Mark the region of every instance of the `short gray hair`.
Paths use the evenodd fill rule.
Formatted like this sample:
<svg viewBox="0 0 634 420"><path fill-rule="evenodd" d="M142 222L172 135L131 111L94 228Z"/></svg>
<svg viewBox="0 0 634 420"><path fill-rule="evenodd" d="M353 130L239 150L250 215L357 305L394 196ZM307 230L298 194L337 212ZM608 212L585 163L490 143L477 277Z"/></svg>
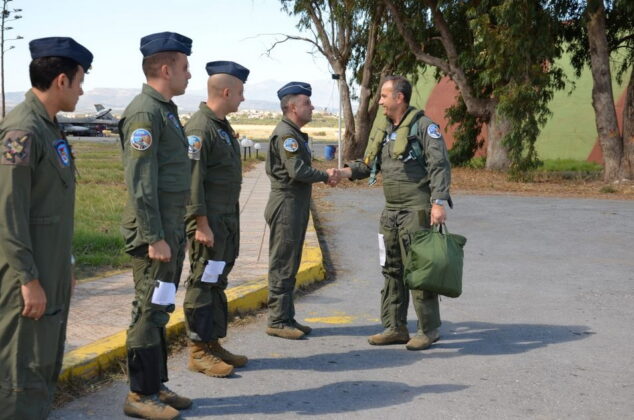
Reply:
<svg viewBox="0 0 634 420"><path fill-rule="evenodd" d="M290 103L295 101L294 100L300 95L296 94L288 94L290 95L285 95L280 101L281 110L285 116L288 111Z"/></svg>
<svg viewBox="0 0 634 420"><path fill-rule="evenodd" d="M394 94L401 93L403 94L405 102L409 105L411 99L412 91L412 87L409 81L405 78L401 76L395 75L390 75L385 78L383 83L388 81L392 81L392 86Z"/></svg>

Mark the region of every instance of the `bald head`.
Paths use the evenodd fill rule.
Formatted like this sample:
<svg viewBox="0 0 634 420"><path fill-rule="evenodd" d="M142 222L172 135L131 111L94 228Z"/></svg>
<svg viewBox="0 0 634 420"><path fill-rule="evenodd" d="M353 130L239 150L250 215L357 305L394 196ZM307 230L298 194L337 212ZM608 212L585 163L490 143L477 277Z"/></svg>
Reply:
<svg viewBox="0 0 634 420"><path fill-rule="evenodd" d="M224 90L227 89L234 90L238 90L242 88L243 84L239 79L231 75L223 73L211 75L208 79L207 88L208 86L208 94L210 98L215 97L222 96Z"/></svg>
<svg viewBox="0 0 634 420"><path fill-rule="evenodd" d="M224 73L210 75L207 83L208 97L207 104L217 115L223 118L228 114L237 111L240 103L244 100L243 92L244 84L241 80L234 76Z"/></svg>

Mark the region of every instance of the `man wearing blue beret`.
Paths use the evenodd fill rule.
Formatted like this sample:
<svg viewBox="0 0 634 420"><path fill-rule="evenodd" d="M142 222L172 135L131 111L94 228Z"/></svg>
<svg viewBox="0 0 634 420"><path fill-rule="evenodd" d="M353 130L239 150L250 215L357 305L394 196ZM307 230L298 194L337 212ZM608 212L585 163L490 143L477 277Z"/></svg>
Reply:
<svg viewBox="0 0 634 420"><path fill-rule="evenodd" d="M0 127L0 249L0 419L45 419L50 411L58 375L61 369L70 299L74 282L72 271L72 244L76 169L70 146L59 127L55 115L61 111L74 111L79 97L83 94L81 85L93 59L91 52L71 38L53 37L33 40L29 44L32 60L29 67L32 88L25 94L25 100L8 113Z"/></svg>
<svg viewBox="0 0 634 420"><path fill-rule="evenodd" d="M187 234L189 243L191 268L184 304L185 317L189 342L189 369L214 377L224 377L230 375L234 368L245 366L248 360L245 356L233 354L221 346L219 339L226 336L228 317L227 299L225 293L229 276L239 252L239 201L242 179L240 147L235 134L226 116L237 111L240 104L244 100L243 89L250 70L238 64L228 61L207 62L206 69L209 76L207 83L208 97L186 125L192 169L191 199L187 214Z"/></svg>
<svg viewBox="0 0 634 420"><path fill-rule="evenodd" d="M301 128L312 120L313 107L310 98L312 90L308 83L298 82L290 82L277 91L283 116L271 135L265 170L271 181L271 191L265 211L265 219L270 228L269 251L269 272L268 276L269 288L268 306L269 312L267 334L273 336L289 339L300 339L311 332L311 328L296 321L293 299L293 294L309 217L312 183L319 182L336 184L337 176L335 171L330 169L326 172L311 167L311 156L308 144L308 135L302 132Z"/></svg>
<svg viewBox="0 0 634 420"><path fill-rule="evenodd" d="M165 327L175 306L175 296L181 274L185 251L184 215L190 191L190 164L188 156L188 142L179 119L177 107L170 99L184 93L190 77L187 58L191 52L192 40L177 33L163 32L142 37L140 46L143 57L142 66L147 82L123 113L119 126L123 155L125 180L128 191L128 201L123 213L122 224L126 252L133 256L133 274L135 286L135 296L132 306L132 319L127 336L128 375L131 389L124 404L124 414L135 417L158 419L170 419L179 417L179 410L189 408L192 402L187 398L179 396L164 385L167 380L167 352Z"/></svg>

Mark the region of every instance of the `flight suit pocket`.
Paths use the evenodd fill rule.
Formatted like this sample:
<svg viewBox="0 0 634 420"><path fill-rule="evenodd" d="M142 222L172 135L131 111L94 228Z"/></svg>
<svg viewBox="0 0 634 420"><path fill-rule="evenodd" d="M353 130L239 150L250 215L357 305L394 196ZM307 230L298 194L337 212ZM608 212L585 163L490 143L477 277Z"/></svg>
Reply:
<svg viewBox="0 0 634 420"><path fill-rule="evenodd" d="M63 344L64 311L59 307L50 309L38 320L22 317L20 319L20 338L21 344L18 357L22 360L20 369L24 374L22 386L29 387L35 387L42 386L42 378L52 378L58 368L58 364L61 360Z"/></svg>

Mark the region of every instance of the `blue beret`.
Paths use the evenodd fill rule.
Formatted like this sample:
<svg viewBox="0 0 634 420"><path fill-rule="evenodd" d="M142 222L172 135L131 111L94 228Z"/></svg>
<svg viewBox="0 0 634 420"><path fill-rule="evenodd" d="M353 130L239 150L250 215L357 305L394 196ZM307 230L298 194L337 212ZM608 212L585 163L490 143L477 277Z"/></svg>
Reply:
<svg viewBox="0 0 634 420"><path fill-rule="evenodd" d="M250 70L237 63L229 61L215 61L206 63L206 70L209 76L216 74L222 73L231 75L241 80L244 84L245 83L250 72Z"/></svg>
<svg viewBox="0 0 634 420"><path fill-rule="evenodd" d="M140 50L145 58L146 57L160 52L169 51L174 51L183 53L188 56L191 54L192 40L189 38L174 32L162 32L144 36L140 42Z"/></svg>
<svg viewBox="0 0 634 420"><path fill-rule="evenodd" d="M281 100L284 96L293 94L294 95L298 94L302 94L310 97L312 93L312 89L310 84L303 82L292 81L288 83L278 90L277 93L278 98Z"/></svg>
<svg viewBox="0 0 634 420"><path fill-rule="evenodd" d="M87 49L69 37L49 37L32 40L29 44L29 47L32 59L44 57L63 57L71 59L80 64L86 73L90 67L93 59L93 54Z"/></svg>

